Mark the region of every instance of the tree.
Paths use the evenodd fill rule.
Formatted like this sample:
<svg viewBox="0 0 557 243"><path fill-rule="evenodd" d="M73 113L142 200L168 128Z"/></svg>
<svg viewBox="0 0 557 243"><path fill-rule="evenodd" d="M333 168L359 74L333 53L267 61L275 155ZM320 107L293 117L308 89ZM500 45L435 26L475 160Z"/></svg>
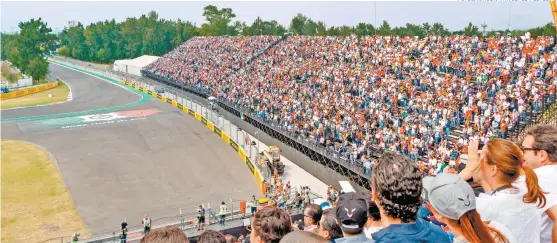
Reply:
<svg viewBox="0 0 557 243"><path fill-rule="evenodd" d="M206 19L208 23L202 25L202 29L200 32L204 35L216 35L214 36L223 35L230 35L230 30L232 29L229 25L232 19L236 17L231 8L225 8L219 9L213 5L209 5L203 8L203 15Z"/></svg>
<svg viewBox="0 0 557 243"><path fill-rule="evenodd" d="M37 84L39 80L45 78L48 73L48 62L40 57L37 57L29 61L27 74L32 77L34 85L35 84Z"/></svg>
<svg viewBox="0 0 557 243"><path fill-rule="evenodd" d="M471 22L464 28L463 33L464 35L469 36L479 36L482 34L479 31L479 30L478 26L473 25Z"/></svg>
<svg viewBox="0 0 557 243"><path fill-rule="evenodd" d="M359 36L374 35L375 33L375 28L373 25L365 23L359 23L355 28L354 30L357 35Z"/></svg>
<svg viewBox="0 0 557 243"><path fill-rule="evenodd" d="M34 18L27 22L19 22L20 33L17 42L17 51L20 57L10 60L14 65L24 73L32 76L34 80L45 77L48 71L48 64L46 61L46 56L50 55L55 49L57 39L55 35L51 33L53 31L40 18L36 20Z"/></svg>
<svg viewBox="0 0 557 243"><path fill-rule="evenodd" d="M428 22L424 23L422 26L422 30L424 31L425 35L430 35L431 27Z"/></svg>
<svg viewBox="0 0 557 243"><path fill-rule="evenodd" d="M431 34L441 36L446 36L450 34L448 30L440 23L437 22L433 24L431 28Z"/></svg>
<svg viewBox="0 0 557 243"><path fill-rule="evenodd" d="M289 28L292 33L296 35L302 35L307 21L308 21L308 18L300 13L298 13L291 21Z"/></svg>
<svg viewBox="0 0 557 243"><path fill-rule="evenodd" d="M384 20L381 26L379 27L378 32L379 35L386 35L384 36L392 35L392 31L390 26L387 21Z"/></svg>
<svg viewBox="0 0 557 243"><path fill-rule="evenodd" d="M63 46L59 48L57 52L57 55L67 57L69 57L69 48L67 46Z"/></svg>

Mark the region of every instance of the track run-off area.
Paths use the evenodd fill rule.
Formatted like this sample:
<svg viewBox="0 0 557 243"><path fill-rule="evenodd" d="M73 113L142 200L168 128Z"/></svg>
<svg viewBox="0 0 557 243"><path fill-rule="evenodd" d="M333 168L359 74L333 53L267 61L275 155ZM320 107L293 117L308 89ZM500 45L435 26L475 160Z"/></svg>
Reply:
<svg viewBox="0 0 557 243"><path fill-rule="evenodd" d="M72 88L73 100L60 104L1 111L2 140L22 140L41 146L51 153L55 159L63 180L75 204L77 211L93 236L118 232L121 223L125 218L131 227L138 225L144 214L149 214L152 219L165 218L154 222L154 226L179 220L180 210L186 214L193 215L200 204L218 205L222 201L250 199L254 194L258 197L262 196L256 180L237 153L204 125L181 110L149 95L122 84L117 80L64 64L50 62L50 72L67 83Z"/></svg>

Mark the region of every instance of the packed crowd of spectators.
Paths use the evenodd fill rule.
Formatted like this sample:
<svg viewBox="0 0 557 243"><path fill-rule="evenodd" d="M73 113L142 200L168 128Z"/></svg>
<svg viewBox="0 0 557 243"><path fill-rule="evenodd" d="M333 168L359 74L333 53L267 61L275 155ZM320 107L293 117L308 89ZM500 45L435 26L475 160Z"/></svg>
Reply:
<svg viewBox="0 0 557 243"><path fill-rule="evenodd" d="M184 82L191 86L208 88L214 83L229 75L244 66L253 58L259 55L267 48L278 41L281 37L273 36L259 36L255 37L194 37L189 40L149 65L144 69L160 76Z"/></svg>
<svg viewBox="0 0 557 243"><path fill-rule="evenodd" d="M557 214L557 157L557 127L541 125L530 128L520 146L508 140L498 138L492 139L479 151L479 140L473 140L468 146L469 161L461 170L446 170L435 176L428 176L424 170L408 157L395 152L388 152L379 158L372 171L373 175L370 180L372 191L367 194L352 192L340 193L333 207L324 209L319 205L307 204L303 212L303 223L299 221L293 222L290 214L282 208L270 205L258 209L250 218L249 235L237 237L206 229L196 240L201 243L252 242L256 243L333 242L339 243L396 242L480 243L557 242L557 228L555 222ZM188 242L188 238L177 228L155 229L140 241L144 243L179 243ZM471 178L482 185L484 192L477 195L466 181Z"/></svg>
<svg viewBox="0 0 557 243"><path fill-rule="evenodd" d="M188 41L146 69L162 76L171 78L208 91L224 100L234 104L268 122L321 145L345 157L355 165L361 166L370 160L371 148L404 153L414 160L422 157L427 163L446 164L457 159L470 139L475 138L484 142L490 138L498 137L505 138L521 119L526 119L526 110L531 108L540 113L543 100L555 100L557 61L554 37L527 37L498 37L486 38L455 36L445 37L431 36L421 39L410 37L370 36L361 37L315 36L290 36L260 55L278 37L199 37ZM451 138L451 130L460 130L458 136Z"/></svg>

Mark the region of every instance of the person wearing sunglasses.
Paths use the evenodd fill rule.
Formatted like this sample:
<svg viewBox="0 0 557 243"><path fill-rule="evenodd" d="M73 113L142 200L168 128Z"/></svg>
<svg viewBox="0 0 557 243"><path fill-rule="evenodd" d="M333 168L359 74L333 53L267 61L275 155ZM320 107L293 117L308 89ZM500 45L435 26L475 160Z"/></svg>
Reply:
<svg viewBox="0 0 557 243"><path fill-rule="evenodd" d="M532 167L538 178L538 184L544 192L547 200L545 207L540 209L542 217L541 234L541 242L552 242L557 243L557 225L555 222L557 219L557 127L548 125L536 125L526 131L526 135L522 142L521 149L523 153L525 163ZM521 175L513 185L523 189L526 189L525 176Z"/></svg>
<svg viewBox="0 0 557 243"><path fill-rule="evenodd" d="M318 234L318 228L317 224L318 224L321 218L323 211L319 205L315 204L310 204L305 208L304 213L304 222L305 228L304 226L304 231L309 231Z"/></svg>

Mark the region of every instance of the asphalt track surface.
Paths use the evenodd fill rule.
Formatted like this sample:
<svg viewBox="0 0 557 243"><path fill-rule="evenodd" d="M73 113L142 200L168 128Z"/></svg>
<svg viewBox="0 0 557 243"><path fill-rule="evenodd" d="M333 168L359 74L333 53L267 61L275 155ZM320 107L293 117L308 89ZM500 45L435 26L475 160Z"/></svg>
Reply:
<svg viewBox="0 0 557 243"><path fill-rule="evenodd" d="M260 196L256 181L244 163L233 149L200 122L176 108L158 99L152 99L147 102L125 110L157 110L156 114L138 120L63 129L37 130L46 119L37 120L2 122L2 139L25 140L42 146L52 153L56 160L64 181L72 196L79 214L93 235L103 234L119 230L120 224L125 217L131 227L137 225L146 212L153 219L179 214L180 209L186 214L194 213L199 205L210 203L215 210L221 201L248 199L254 194ZM140 96L115 85L90 76L51 64L51 72L66 81L71 87L74 97L74 101L56 105L2 111L2 119L83 111L89 109L98 109L125 104L139 100ZM178 217L153 222L154 226L181 219Z"/></svg>
<svg viewBox="0 0 557 243"><path fill-rule="evenodd" d="M2 119L7 119L19 117L37 116L91 110L127 104L141 99L141 96L128 91L122 88L118 88L114 85L108 82L100 80L94 77L77 72L69 71L65 68L54 64L49 65L52 74L58 77L68 84L74 97L72 101L46 107L29 107L21 109L13 109L2 111Z"/></svg>

